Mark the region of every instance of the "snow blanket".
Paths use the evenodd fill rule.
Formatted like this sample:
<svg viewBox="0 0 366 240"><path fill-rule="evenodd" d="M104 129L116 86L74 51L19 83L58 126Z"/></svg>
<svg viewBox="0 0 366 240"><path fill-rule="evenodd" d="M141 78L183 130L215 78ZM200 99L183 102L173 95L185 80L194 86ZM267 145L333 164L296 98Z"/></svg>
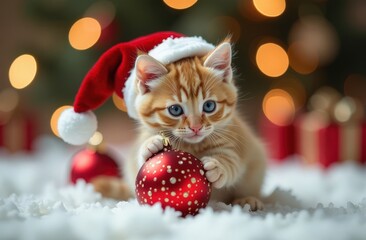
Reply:
<svg viewBox="0 0 366 240"><path fill-rule="evenodd" d="M212 202L195 217L181 218L178 213L170 209L163 212L159 206L139 206L135 200L123 202L103 198L93 190L92 186L81 181L74 185L68 184L68 179L70 159L77 149L72 148L51 137L45 137L39 140L36 151L32 154L15 154L11 155L0 151L0 240L26 239L33 240L52 239L84 239L88 240L107 239L228 239L332 239L366 239L366 167L350 162L337 165L326 171L316 167L305 166L295 159L280 165L270 165L263 192L273 202L266 205L264 211L250 212L247 206L243 208L228 205L218 202ZM127 148L115 148L119 156L125 156Z"/></svg>

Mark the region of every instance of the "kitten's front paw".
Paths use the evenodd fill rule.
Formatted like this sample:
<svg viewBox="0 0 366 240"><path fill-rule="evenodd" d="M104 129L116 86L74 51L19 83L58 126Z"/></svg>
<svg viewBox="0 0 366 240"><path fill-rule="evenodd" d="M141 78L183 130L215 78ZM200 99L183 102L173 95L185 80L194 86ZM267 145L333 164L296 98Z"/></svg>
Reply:
<svg viewBox="0 0 366 240"><path fill-rule="evenodd" d="M154 154L160 151L164 148L162 136L158 135L156 135L151 137L146 140L145 141L139 149L138 154L138 162L140 168L145 162L148 159Z"/></svg>
<svg viewBox="0 0 366 240"><path fill-rule="evenodd" d="M209 182L211 182L215 188L221 188L226 184L227 180L222 164L216 159L211 157L204 157L200 160L203 162L204 168L206 171L206 176Z"/></svg>

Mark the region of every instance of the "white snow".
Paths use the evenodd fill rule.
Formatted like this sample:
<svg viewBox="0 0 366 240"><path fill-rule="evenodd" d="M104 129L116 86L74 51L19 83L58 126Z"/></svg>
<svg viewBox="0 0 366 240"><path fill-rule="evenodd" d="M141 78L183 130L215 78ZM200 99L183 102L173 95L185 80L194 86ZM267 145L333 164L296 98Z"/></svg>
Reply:
<svg viewBox="0 0 366 240"><path fill-rule="evenodd" d="M31 239L37 240L48 239L85 239L89 240L106 239L277 239L366 239L366 167L350 162L337 165L328 170L313 166L304 166L296 158L283 164L270 165L264 188L264 192L273 203L267 203L264 211L250 212L247 206L243 208L212 202L195 217L180 218L178 213L171 209L163 212L159 206L139 206L135 200L123 202L103 198L93 190L92 186L80 180L75 186L68 183L69 166L71 157L79 149L65 145L59 140L52 137L44 137L39 140L36 151L30 155L23 153L10 155L0 150L0 240ZM116 153L123 158L127 147L112 147Z"/></svg>

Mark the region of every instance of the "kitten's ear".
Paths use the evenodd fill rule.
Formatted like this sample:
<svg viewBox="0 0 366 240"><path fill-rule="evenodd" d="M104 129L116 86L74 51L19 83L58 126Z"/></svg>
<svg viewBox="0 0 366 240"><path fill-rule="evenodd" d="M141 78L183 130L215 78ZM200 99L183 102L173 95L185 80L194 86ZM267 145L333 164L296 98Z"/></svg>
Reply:
<svg viewBox="0 0 366 240"><path fill-rule="evenodd" d="M232 57L232 53L231 44L228 42L224 42L218 46L209 54L204 62L204 66L225 72L224 75L225 80L230 81L231 81L232 76L231 61Z"/></svg>
<svg viewBox="0 0 366 240"><path fill-rule="evenodd" d="M141 55L137 57L136 62L136 75L138 82L138 86L141 93L143 94L149 91L149 86L151 85L150 81L154 80L168 73L168 71L163 64L158 61L152 57L148 55Z"/></svg>

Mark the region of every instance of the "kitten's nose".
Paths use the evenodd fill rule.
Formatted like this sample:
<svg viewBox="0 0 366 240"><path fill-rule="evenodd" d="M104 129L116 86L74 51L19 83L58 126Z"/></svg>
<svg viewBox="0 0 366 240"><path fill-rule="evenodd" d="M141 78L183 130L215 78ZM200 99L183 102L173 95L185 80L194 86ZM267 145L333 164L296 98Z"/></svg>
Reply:
<svg viewBox="0 0 366 240"><path fill-rule="evenodd" d="M200 124L198 125L193 125L192 127L192 124L189 128L196 134L202 129L202 125Z"/></svg>
<svg viewBox="0 0 366 240"><path fill-rule="evenodd" d="M188 125L191 130L196 134L201 130L203 125L202 126L201 118L198 116L194 115L190 115L189 117L188 115Z"/></svg>

